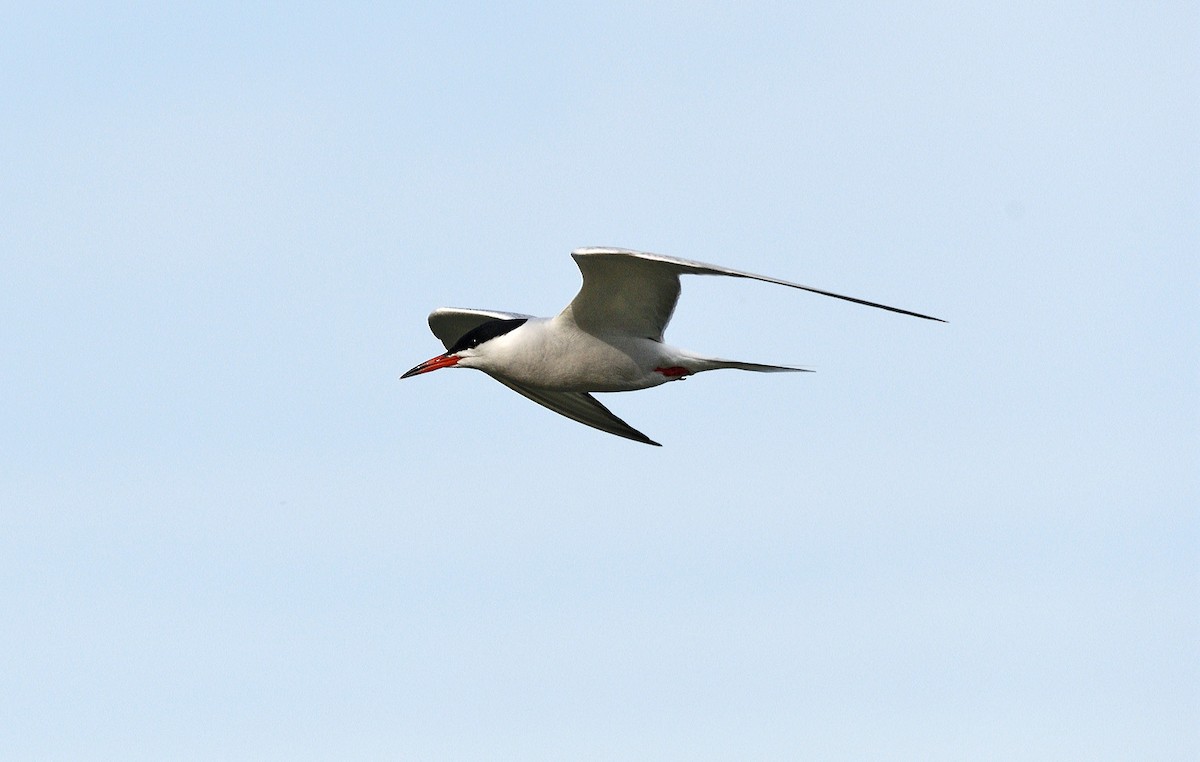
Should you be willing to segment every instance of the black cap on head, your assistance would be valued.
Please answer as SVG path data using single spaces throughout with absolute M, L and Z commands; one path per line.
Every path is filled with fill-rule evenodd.
M 481 324 L 462 336 L 448 349 L 447 354 L 451 354 L 468 349 L 474 348 L 487 341 L 510 332 L 526 322 L 528 318 L 518 318 L 516 319 L 494 319 Z

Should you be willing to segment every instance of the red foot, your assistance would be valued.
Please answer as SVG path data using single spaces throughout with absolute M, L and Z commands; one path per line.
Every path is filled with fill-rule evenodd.
M 677 378 L 685 376 L 691 373 L 688 369 L 680 366 L 672 366 L 670 367 L 659 367 L 654 369 L 654 371 L 660 373 L 668 378 Z

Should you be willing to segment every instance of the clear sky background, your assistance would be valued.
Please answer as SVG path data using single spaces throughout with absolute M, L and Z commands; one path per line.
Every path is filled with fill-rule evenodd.
M 0 475 L 0 757 L 7 759 L 1196 759 L 1200 754 L 1200 18 L 1196 3 L 651 3 L 576 4 L 163 4 L 11 5 L 0 25 Z M 591 244 L 638 248 L 763 273 L 945 317 L 943 326 L 751 281 L 687 277 L 668 341 L 707 354 L 816 367 L 811 376 L 715 373 L 602 401 L 665 447 L 651 448 L 575 425 L 474 372 L 446 371 L 399 382 L 401 372 L 441 350 L 424 317 L 443 304 L 554 315 L 579 287 L 570 249 Z

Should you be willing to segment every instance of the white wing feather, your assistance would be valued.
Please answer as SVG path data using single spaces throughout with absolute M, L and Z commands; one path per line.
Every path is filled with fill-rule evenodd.
M 695 261 L 618 248 L 582 248 L 571 252 L 583 276 L 583 285 L 574 299 L 559 316 L 590 332 L 638 336 L 660 341 L 676 305 L 680 290 L 678 276 L 682 274 L 717 275 L 758 280 L 920 318 L 942 322 L 939 318 L 779 279 Z

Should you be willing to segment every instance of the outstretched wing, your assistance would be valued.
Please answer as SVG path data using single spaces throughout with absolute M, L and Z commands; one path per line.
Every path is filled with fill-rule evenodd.
M 532 388 L 493 376 L 496 380 L 522 395 L 555 412 L 583 424 L 621 437 L 656 446 L 660 445 L 616 416 L 590 394 L 585 392 L 571 392 L 551 391 Z
M 464 308 L 437 308 L 428 317 L 429 328 L 448 350 L 464 335 L 485 322 L 498 319 L 505 320 L 532 317 L 527 315 L 490 310 L 484 310 Z
M 709 264 L 649 253 L 617 248 L 582 248 L 571 252 L 583 276 L 583 285 L 574 299 L 559 317 L 571 320 L 588 332 L 639 336 L 660 341 L 676 305 L 680 290 L 678 275 L 682 274 L 719 275 L 763 281 L 915 317 L 942 322 L 939 318 L 783 280 Z
M 582 274 L 583 283 L 579 292 L 557 319 L 571 320 L 582 329 L 595 335 L 616 335 L 641 337 L 657 341 L 662 340 L 664 330 L 674 311 L 680 291 L 679 274 L 683 271 L 672 263 L 650 258 L 644 254 L 626 249 L 576 249 L 572 254 Z

